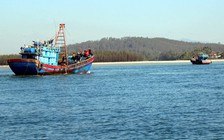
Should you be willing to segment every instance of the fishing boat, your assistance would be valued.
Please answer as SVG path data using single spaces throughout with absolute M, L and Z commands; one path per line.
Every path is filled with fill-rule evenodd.
M 213 62 L 210 60 L 208 60 L 208 56 L 209 58 L 208 54 L 200 53 L 202 54 L 200 54 L 196 57 L 192 57 L 190 61 L 191 61 L 192 64 L 210 64 Z
M 21 47 L 21 53 L 20 51 L 21 58 L 19 59 L 8 59 L 7 61 L 11 69 L 15 74 L 16 75 L 41 75 L 64 74 L 83 74 L 88 73 L 91 67 L 94 60 L 94 56 L 91 51 L 90 49 L 86 50 L 85 53 L 79 53 L 75 56 L 76 55 L 70 56 L 68 56 L 68 53 L 66 45 L 65 34 L 65 24 L 60 24 L 59 29 L 55 38 L 56 39 L 51 39 L 47 41 L 42 42 L 38 42 L 34 41 L 32 45 L 26 45 L 25 47 Z

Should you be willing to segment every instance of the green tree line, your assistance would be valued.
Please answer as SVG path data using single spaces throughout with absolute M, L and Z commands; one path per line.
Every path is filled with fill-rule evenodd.
M 95 62 L 114 62 L 129 61 L 143 61 L 144 59 L 145 58 L 141 55 L 134 53 L 123 51 L 97 51 L 94 53 L 95 57 Z
M 8 59 L 12 59 L 21 58 L 20 55 L 12 54 L 10 55 L 0 55 L 0 65 L 7 65 L 7 61 Z

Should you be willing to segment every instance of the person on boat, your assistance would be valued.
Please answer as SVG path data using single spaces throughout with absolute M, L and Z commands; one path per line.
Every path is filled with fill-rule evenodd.
M 65 54 L 62 54 L 62 57 L 61 64 L 65 63 Z
M 85 53 L 85 51 L 83 49 L 81 52 L 81 57 L 84 57 Z
M 85 50 L 84 53 L 84 57 L 88 58 L 89 54 L 89 50 Z
M 75 60 L 75 53 L 73 53 L 71 58 L 74 62 Z
M 78 58 L 78 53 L 76 54 L 77 53 L 73 53 L 71 59 L 72 61 L 73 59 L 74 63 L 77 63 L 79 61 Z
M 24 51 L 24 47 L 22 47 L 20 49 L 22 53 Z
M 44 46 L 47 46 L 47 42 L 45 40 L 44 42 Z
M 54 40 L 55 39 L 50 39 L 48 42 L 48 44 L 52 44 Z
M 91 49 L 89 47 L 88 52 L 89 50 L 89 55 L 92 56 L 93 54 Z
M 82 61 L 83 58 L 85 54 L 84 50 L 83 50 L 81 51 L 80 51 L 78 55 L 79 55 L 78 61 Z
M 82 53 L 78 52 L 77 57 L 77 61 L 80 61 L 81 59 L 81 54 Z

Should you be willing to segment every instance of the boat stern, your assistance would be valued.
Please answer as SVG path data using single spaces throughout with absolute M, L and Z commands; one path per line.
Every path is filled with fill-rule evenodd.
M 8 60 L 7 61 L 9 66 L 13 72 L 17 75 L 37 75 L 38 71 L 38 61 L 34 59 L 10 59 Z

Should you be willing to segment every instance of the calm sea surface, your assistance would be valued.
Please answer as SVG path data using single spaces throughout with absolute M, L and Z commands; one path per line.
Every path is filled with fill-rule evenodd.
M 91 73 L 86 75 L 70 75 L 48 76 L 15 76 L 9 68 L 0 68 L 0 139 L 18 140 L 33 139 L 71 140 L 76 139 L 128 139 L 205 139 L 224 139 L 224 63 L 214 63 L 210 65 L 192 65 L 189 63 L 180 63 L 178 64 L 146 64 L 124 65 L 94 65 L 91 69 Z

